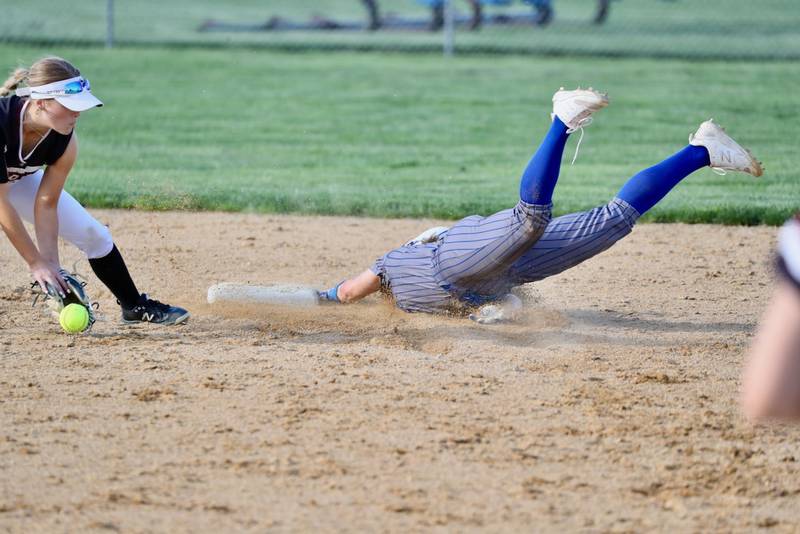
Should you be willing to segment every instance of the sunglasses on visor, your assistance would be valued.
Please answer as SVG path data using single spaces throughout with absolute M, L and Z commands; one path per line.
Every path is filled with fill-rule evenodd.
M 40 86 L 20 88 L 15 91 L 18 96 L 37 95 L 41 97 L 45 97 L 68 96 L 82 93 L 82 92 L 92 90 L 88 80 L 82 77 L 77 77 Z
M 63 94 L 68 95 L 77 94 L 83 92 L 84 90 L 88 91 L 92 89 L 88 80 L 82 78 L 82 79 L 65 84 L 62 90 Z

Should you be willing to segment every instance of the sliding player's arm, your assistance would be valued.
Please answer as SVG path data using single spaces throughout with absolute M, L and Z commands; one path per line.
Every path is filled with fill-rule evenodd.
M 379 277 L 370 270 L 366 270 L 359 275 L 353 278 L 345 280 L 326 291 L 319 292 L 319 296 L 321 301 L 341 303 L 350 303 L 355 302 L 379 290 L 381 285 Z

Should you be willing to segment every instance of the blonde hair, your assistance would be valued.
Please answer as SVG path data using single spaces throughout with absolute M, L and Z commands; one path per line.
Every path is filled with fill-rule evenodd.
M 13 93 L 20 85 L 34 86 L 38 86 L 75 77 L 80 76 L 80 71 L 66 60 L 59 57 L 52 56 L 40 59 L 28 68 L 18 68 L 14 70 L 0 88 L 0 97 L 6 96 Z

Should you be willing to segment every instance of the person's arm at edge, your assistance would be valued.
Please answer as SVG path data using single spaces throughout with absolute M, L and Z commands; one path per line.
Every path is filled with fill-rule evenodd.
M 753 342 L 743 378 L 742 407 L 746 416 L 753 421 L 775 418 L 790 419 L 800 418 L 800 291 L 788 281 L 783 280 L 778 285 L 763 317 Z

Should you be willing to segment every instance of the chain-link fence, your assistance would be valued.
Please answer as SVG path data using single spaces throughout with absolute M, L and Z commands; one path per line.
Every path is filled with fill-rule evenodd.
M 707 58 L 800 59 L 800 0 L 519 0 L 317 0 L 308 3 L 295 0 L 240 0 L 221 2 L 210 0 L 72 0 L 68 5 L 54 0 L 28 0 L 4 5 L 0 22 L 0 40 L 15 42 L 103 44 L 111 34 L 116 45 L 140 44 L 222 46 L 259 46 L 275 48 L 423 51 L 440 52 L 449 41 L 456 53 L 587 54 L 627 56 Z

